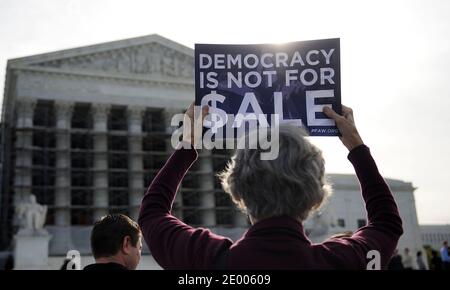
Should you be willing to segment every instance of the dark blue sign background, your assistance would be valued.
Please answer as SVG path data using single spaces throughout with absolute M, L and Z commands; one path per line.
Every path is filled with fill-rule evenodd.
M 200 105 L 203 97 L 214 91 L 226 97 L 224 103 L 218 103 L 217 107 L 233 115 L 237 113 L 246 92 L 253 92 L 264 114 L 274 114 L 274 92 L 282 92 L 283 100 L 283 111 L 284 119 L 301 119 L 311 136 L 338 136 L 339 132 L 335 126 L 307 126 L 307 113 L 305 91 L 314 90 L 334 90 L 334 98 L 317 98 L 315 104 L 332 104 L 332 108 L 341 115 L 340 68 L 340 43 L 339 39 L 318 40 L 295 42 L 279 45 L 270 44 L 248 45 L 195 44 L 195 104 Z M 260 56 L 266 53 L 277 53 L 282 52 L 286 53 L 291 57 L 295 51 L 299 51 L 306 65 L 297 64 L 293 67 L 265 68 L 260 63 L 256 68 L 250 69 L 243 67 L 241 69 L 235 68 L 231 70 L 227 69 L 216 69 L 212 67 L 205 69 L 199 69 L 199 54 L 209 54 L 213 59 L 215 54 L 235 55 L 240 54 L 244 56 L 248 54 L 253 54 Z M 239 70 L 244 76 L 247 72 L 254 71 L 261 73 L 270 70 L 276 70 L 271 88 L 266 81 L 262 81 L 261 85 L 255 88 L 246 87 L 245 85 L 241 88 L 227 86 L 227 73 L 230 72 L 236 75 Z M 298 80 L 293 81 L 286 87 L 285 71 L 297 68 L 300 72 L 305 69 L 314 69 L 319 76 L 319 80 L 315 84 L 306 86 Z M 321 62 L 318 66 L 306 63 L 305 56 L 308 51 L 315 50 L 324 50 L 334 49 L 329 65 Z M 200 72 L 217 72 L 218 88 L 200 87 Z M 320 84 L 320 68 L 328 67 L 334 69 L 333 84 Z M 322 112 L 315 113 L 316 118 L 326 118 Z M 270 122 L 270 115 L 266 118 Z

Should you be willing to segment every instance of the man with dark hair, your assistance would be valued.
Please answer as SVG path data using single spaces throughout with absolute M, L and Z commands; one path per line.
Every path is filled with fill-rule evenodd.
M 443 245 L 440 250 L 440 252 L 442 263 L 443 269 L 448 271 L 449 269 L 450 271 L 450 259 L 448 246 L 448 242 L 444 240 Z
M 91 249 L 96 262 L 97 263 L 86 266 L 83 270 L 135 270 L 140 260 L 142 247 L 141 236 L 141 231 L 139 225 L 127 216 L 120 214 L 111 214 L 102 218 L 95 223 L 91 235 Z

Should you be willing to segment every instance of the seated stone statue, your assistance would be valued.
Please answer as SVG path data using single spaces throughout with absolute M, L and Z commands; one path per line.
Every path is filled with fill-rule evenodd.
M 36 195 L 31 194 L 27 196 L 28 200 L 20 201 L 16 206 L 15 210 L 17 218 L 20 222 L 20 226 L 18 234 L 45 234 L 48 232 L 43 229 L 45 223 L 47 211 L 47 205 L 41 205 L 36 202 Z

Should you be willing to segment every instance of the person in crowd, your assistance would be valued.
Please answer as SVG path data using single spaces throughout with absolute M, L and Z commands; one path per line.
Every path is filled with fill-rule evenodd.
M 95 259 L 95 263 L 86 266 L 83 270 L 135 270 L 139 263 L 141 256 L 142 245 L 141 238 L 142 234 L 139 225 L 127 216 L 122 214 L 111 214 L 102 218 L 94 224 L 91 234 L 91 247 L 92 253 Z
M 442 265 L 443 269 L 449 271 L 450 269 L 450 259 L 449 255 L 448 242 L 444 240 L 443 245 L 440 250 L 440 254 L 442 262 Z
M 310 213 L 319 208 L 329 193 L 329 186 L 326 182 L 324 160 L 321 151 L 308 140 L 299 127 L 284 125 L 279 126 L 279 154 L 275 160 L 261 160 L 262 149 L 238 149 L 225 170 L 220 176 L 223 187 L 237 205 L 248 215 L 252 225 L 238 241 L 234 242 L 229 238 L 212 233 L 209 229 L 191 227 L 171 214 L 172 203 L 184 176 L 198 156 L 195 146 L 198 139 L 192 135 L 184 134 L 183 139 L 150 185 L 142 201 L 138 220 L 145 240 L 155 260 L 165 269 L 366 269 L 369 262 L 367 252 L 375 250 L 380 253 L 380 268 L 385 270 L 403 232 L 402 221 L 390 189 L 379 172 L 369 149 L 363 142 L 356 128 L 352 110 L 342 105 L 342 116 L 327 106 L 323 111 L 326 116 L 334 120 L 341 134 L 340 139 L 349 152 L 348 158 L 354 167 L 361 186 L 362 197 L 366 205 L 368 220 L 367 225 L 357 230 L 349 237 L 331 238 L 320 244 L 314 244 L 306 237 L 302 223 Z M 194 127 L 208 112 L 208 107 L 202 107 L 202 114 L 195 114 L 192 104 L 185 114 L 185 124 L 193 124 L 182 129 L 192 132 Z
M 404 255 L 402 261 L 403 261 L 403 265 L 405 270 L 413 270 L 414 268 L 413 263 L 413 259 L 411 255 L 410 256 L 410 252 L 409 248 L 405 248 L 404 251 Z
M 416 255 L 416 265 L 417 263 L 418 270 L 427 270 L 427 268 L 423 259 L 422 252 L 420 251 L 418 251 Z
M 432 250 L 431 253 L 431 259 L 430 266 L 430 270 L 434 270 L 438 271 L 442 270 L 442 261 L 438 253 L 438 251 L 434 250 Z
M 398 249 L 396 249 L 388 265 L 388 270 L 404 270 L 404 267 L 402 262 L 402 258 L 400 254 L 398 253 Z

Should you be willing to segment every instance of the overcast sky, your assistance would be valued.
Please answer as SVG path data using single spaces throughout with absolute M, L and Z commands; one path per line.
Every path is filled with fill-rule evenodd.
M 450 0 L 402 1 L 281 1 L 233 1 L 169 1 L 57 0 L 0 0 L 0 88 L 2 92 L 7 59 L 156 33 L 192 48 L 195 43 L 259 43 L 282 42 L 341 37 L 342 103 L 354 109 L 356 122 L 364 141 L 370 148 L 383 176 L 411 182 L 418 188 L 415 193 L 419 223 L 450 223 L 450 191 L 446 182 L 450 180 L 450 80 L 448 71 L 450 67 Z M 323 137 L 312 140 L 324 150 L 328 171 L 332 173 L 352 173 L 352 168 L 346 158 L 346 151 L 337 138 Z

